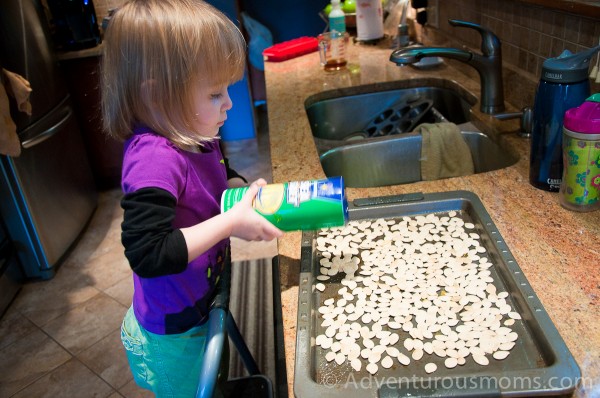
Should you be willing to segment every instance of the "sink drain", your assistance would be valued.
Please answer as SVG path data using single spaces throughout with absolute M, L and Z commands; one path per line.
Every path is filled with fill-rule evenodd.
M 345 137 L 344 138 L 345 141 L 356 141 L 364 139 L 369 138 L 369 136 L 366 131 L 359 131 L 348 135 Z

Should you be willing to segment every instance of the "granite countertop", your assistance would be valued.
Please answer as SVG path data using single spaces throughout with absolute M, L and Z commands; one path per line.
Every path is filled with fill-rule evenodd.
M 600 212 L 578 213 L 565 210 L 559 205 L 557 194 L 536 189 L 528 183 L 529 161 L 529 140 L 517 136 L 518 122 L 514 120 L 500 122 L 478 111 L 478 103 L 472 109 L 472 119 L 501 145 L 519 155 L 520 160 L 510 167 L 486 173 L 435 181 L 374 188 L 347 188 L 346 193 L 349 201 L 358 198 L 417 192 L 424 193 L 463 190 L 472 191 L 479 197 L 582 370 L 585 386 L 600 388 L 600 318 L 598 308 L 600 301 Z M 479 83 L 460 71 L 471 67 L 459 63 L 447 62 L 431 70 L 418 70 L 412 67 L 398 67 L 389 61 L 389 43 L 381 43 L 377 46 L 352 45 L 348 54 L 349 64 L 345 71 L 326 73 L 320 67 L 318 53 L 313 53 L 280 63 L 265 63 L 271 155 L 274 183 L 325 178 L 312 137 L 304 106 L 306 98 L 323 91 L 369 84 L 419 78 L 431 83 L 440 84 L 440 79 L 451 80 L 472 95 L 479 97 Z M 301 232 L 291 232 L 278 241 L 280 263 L 286 362 L 290 398 L 293 390 L 301 237 Z M 514 85 L 507 86 L 504 91 L 522 89 Z M 575 395 L 583 396 L 579 388 Z M 509 104 L 508 111 L 516 109 Z

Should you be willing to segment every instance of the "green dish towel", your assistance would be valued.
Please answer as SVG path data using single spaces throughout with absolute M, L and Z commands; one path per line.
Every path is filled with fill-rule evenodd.
M 427 181 L 472 174 L 474 173 L 474 166 L 470 150 L 461 133 L 457 125 L 453 123 L 442 123 L 428 124 L 424 123 L 416 127 L 415 131 L 422 135 L 421 163 L 421 176 L 422 180 Z

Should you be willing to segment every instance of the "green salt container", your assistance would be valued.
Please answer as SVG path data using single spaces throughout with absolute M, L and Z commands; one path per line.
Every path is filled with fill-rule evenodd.
M 269 184 L 260 188 L 253 203 L 254 209 L 282 231 L 307 230 L 314 230 L 327 227 L 343 226 L 348 220 L 348 206 L 345 194 L 343 177 L 333 177 L 328 179 L 290 182 L 278 184 Z M 239 202 L 249 187 L 226 189 L 221 199 L 221 212 L 225 212 Z

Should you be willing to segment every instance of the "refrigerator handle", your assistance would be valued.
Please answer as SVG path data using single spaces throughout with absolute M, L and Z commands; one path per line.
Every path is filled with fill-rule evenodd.
M 42 133 L 30 139 L 28 139 L 22 142 L 22 148 L 30 148 L 48 139 L 59 131 L 61 127 L 65 124 L 72 115 L 72 109 L 68 108 L 65 116 L 59 121 L 54 125 L 47 129 Z

